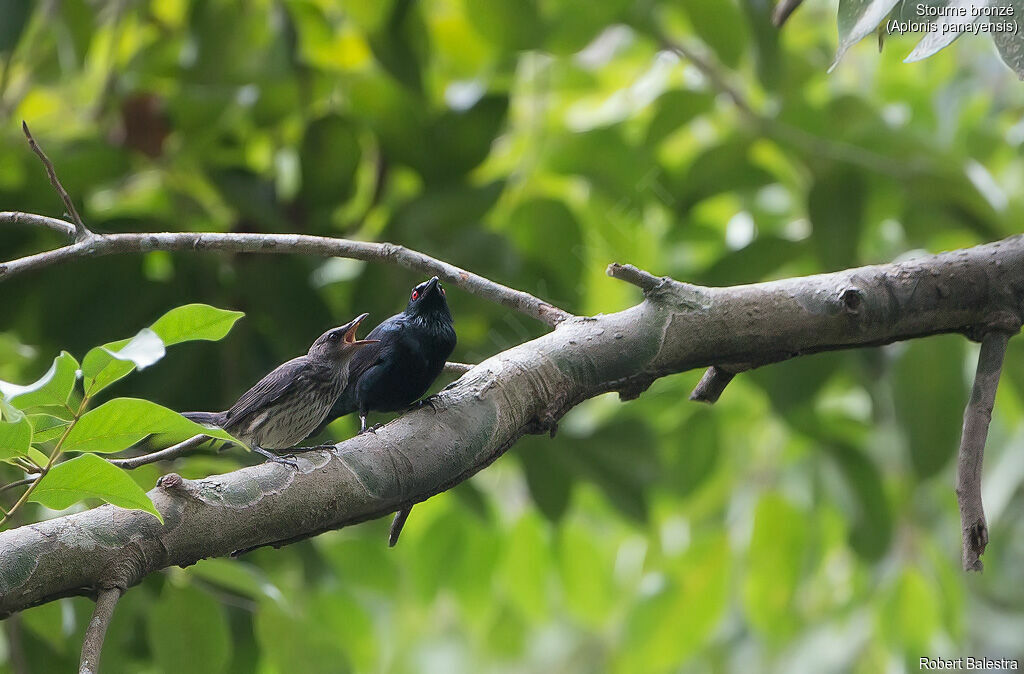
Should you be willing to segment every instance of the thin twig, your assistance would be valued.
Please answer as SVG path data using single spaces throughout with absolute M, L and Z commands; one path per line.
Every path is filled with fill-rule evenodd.
M 211 439 L 207 435 L 199 434 L 168 448 L 147 454 L 128 458 L 116 458 L 106 459 L 112 464 L 126 470 L 131 470 L 158 461 L 174 459 L 201 445 Z
M 84 241 L 93 235 L 84 224 L 70 197 L 57 176 L 54 166 L 32 135 L 26 122 L 24 120 L 22 124 L 23 131 L 33 152 L 38 156 L 44 165 L 51 184 L 62 200 L 68 213 L 74 223 L 76 241 Z
M 97 596 L 95 608 L 84 637 L 81 655 L 79 674 L 97 674 L 104 640 L 117 603 L 121 595 L 121 590 L 115 587 L 100 590 Z
M 29 477 L 4 485 L 0 486 L 0 492 L 15 488 L 29 484 L 34 481 L 35 477 Z
M 18 212 L 9 212 L 5 211 L 0 213 L 0 222 L 49 228 L 62 234 L 73 240 L 76 233 L 74 225 L 70 223 L 45 216 L 28 213 Z
M 803 0 L 780 0 L 776 5 L 772 13 L 772 23 L 777 28 L 781 28 L 795 10 L 802 4 Z
M 166 232 L 162 233 L 129 233 L 94 235 L 83 241 L 0 264 L 0 282 L 19 274 L 80 258 L 155 251 L 190 252 L 201 250 L 241 253 L 286 254 L 301 254 L 325 257 L 340 257 L 394 264 L 404 268 L 438 276 L 445 282 L 478 296 L 529 316 L 553 327 L 573 316 L 566 311 L 525 292 L 513 289 L 414 250 L 399 245 L 306 235 L 284 234 Z M 18 221 L 24 214 L 4 211 L 0 216 L 0 223 Z
M 965 411 L 961 443 L 959 448 L 956 492 L 958 499 L 962 529 L 962 560 L 964 571 L 981 571 L 983 567 L 980 557 L 984 552 L 989 540 L 981 493 L 981 483 L 984 449 L 1005 353 L 1010 333 L 1002 330 L 992 330 L 985 334 L 982 341 L 974 384 L 970 398 Z

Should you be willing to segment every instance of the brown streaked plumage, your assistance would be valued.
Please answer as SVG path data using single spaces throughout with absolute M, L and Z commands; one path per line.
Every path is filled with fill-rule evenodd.
M 360 323 L 369 314 L 365 313 L 343 326 L 328 330 L 313 343 L 306 355 L 289 360 L 266 375 L 250 389 L 229 409 L 223 412 L 187 412 L 182 415 L 198 423 L 220 427 L 248 445 L 255 451 L 276 462 L 296 466 L 293 462 L 267 451 L 293 448 L 321 424 L 347 383 L 350 359 L 363 347 L 378 340 L 355 340 L 355 333 Z

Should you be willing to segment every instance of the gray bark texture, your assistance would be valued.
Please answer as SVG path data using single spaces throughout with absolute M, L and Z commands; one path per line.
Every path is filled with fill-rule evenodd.
M 387 514 L 448 489 L 490 464 L 526 433 L 550 432 L 565 412 L 585 399 L 616 390 L 624 400 L 637 397 L 657 378 L 699 367 L 768 363 L 819 351 L 868 346 L 950 332 L 980 339 L 991 330 L 1016 331 L 1024 314 L 1024 237 L 1017 236 L 999 242 L 894 264 L 859 268 L 836 273 L 726 288 L 698 287 L 614 265 L 608 272 L 643 288 L 645 301 L 619 313 L 562 320 L 551 333 L 488 358 L 440 393 L 436 406 L 410 411 L 376 432 L 353 437 L 330 450 L 300 455 L 298 471 L 274 464 L 264 464 L 194 481 L 167 474 L 149 494 L 165 519 L 163 526 L 148 514 L 105 506 L 0 533 L 0 616 L 63 596 L 127 588 L 158 569 L 266 545 L 279 545 Z

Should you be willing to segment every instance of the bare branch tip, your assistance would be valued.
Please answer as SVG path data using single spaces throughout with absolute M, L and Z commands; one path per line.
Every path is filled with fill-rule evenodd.
M 629 264 L 611 263 L 606 270 L 606 275 L 637 286 L 642 289 L 645 295 L 659 287 L 665 280 Z
M 82 241 L 92 237 L 93 233 L 85 226 L 71 198 L 61 183 L 57 175 L 53 164 L 34 138 L 25 120 L 22 120 L 22 129 L 33 152 L 37 155 L 44 166 L 51 184 L 61 199 L 67 212 L 75 226 L 75 241 Z
M 691 401 L 713 404 L 718 401 L 727 386 L 735 376 L 735 372 L 730 372 L 716 366 L 712 366 L 707 369 L 699 382 L 693 390 L 689 397 Z
M 995 329 L 983 335 L 973 389 L 965 410 L 962 436 L 958 454 L 956 491 L 962 524 L 962 556 L 963 568 L 968 571 L 980 571 L 983 567 L 980 557 L 986 549 L 989 539 L 982 498 L 982 470 L 986 440 L 1006 349 L 1010 334 L 1006 331 Z

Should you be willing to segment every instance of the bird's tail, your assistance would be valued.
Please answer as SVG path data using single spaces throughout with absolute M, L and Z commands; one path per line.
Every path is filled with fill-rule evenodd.
M 222 427 L 224 414 L 223 412 L 182 412 L 182 416 L 196 423 L 215 426 Z

